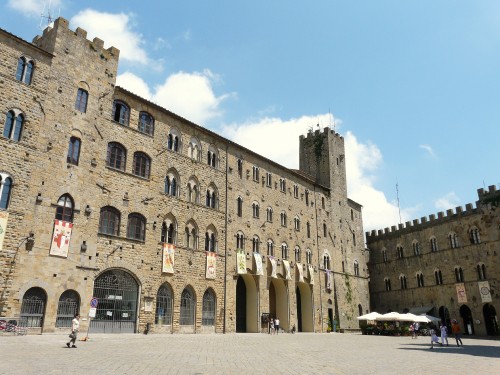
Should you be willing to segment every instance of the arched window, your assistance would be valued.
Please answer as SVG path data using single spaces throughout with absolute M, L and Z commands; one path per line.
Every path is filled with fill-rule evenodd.
M 207 164 L 212 167 L 215 168 L 217 168 L 218 164 L 218 153 L 216 148 L 212 145 L 210 145 L 207 154 Z
M 312 251 L 309 249 L 307 249 L 306 252 L 306 263 L 308 264 L 312 264 Z
M 282 178 L 281 177 L 279 181 L 280 185 L 280 191 L 286 193 L 286 179 Z
M 241 178 L 242 178 L 243 174 L 243 162 L 240 158 L 239 160 L 238 158 L 237 163 L 238 177 Z
M 443 283 L 442 272 L 438 269 L 437 268 L 434 272 L 436 285 L 442 285 Z
M 270 256 L 274 256 L 274 243 L 270 238 L 267 242 L 267 255 Z
M 186 244 L 187 247 L 191 249 L 198 249 L 198 228 L 195 222 L 191 220 L 187 224 L 185 228 Z
M 0 173 L 0 209 L 7 209 L 9 205 L 10 201 L 11 192 L 12 186 L 12 179 L 9 175 L 4 173 Z
M 196 138 L 192 137 L 190 141 L 188 147 L 188 156 L 192 159 L 198 161 L 200 161 L 200 159 L 202 151 L 200 142 Z
M 172 128 L 169 133 L 167 139 L 167 148 L 172 151 L 177 152 L 179 152 L 180 148 L 180 134 L 177 129 L 173 128 Z
M 24 115 L 19 111 L 11 110 L 7 112 L 7 114 L 3 134 L 4 137 L 12 140 L 18 142 L 20 141 L 23 129 L 24 123 Z
M 124 147 L 120 144 L 115 142 L 109 142 L 108 145 L 106 163 L 107 166 L 118 170 L 125 171 L 126 159 L 126 151 Z
M 307 222 L 306 224 L 307 238 L 310 238 L 311 236 L 311 227 L 310 222 Z
M 79 161 L 79 157 L 81 145 L 81 141 L 79 138 L 75 137 L 70 137 L 70 138 L 67 157 L 67 163 L 75 165 L 78 165 Z
M 73 214 L 74 204 L 72 199 L 70 195 L 69 194 L 65 194 L 60 197 L 57 203 L 57 205 L 55 219 L 60 220 L 67 222 L 72 222 L 73 220 Z
M 402 246 L 398 245 L 396 248 L 397 255 L 397 259 L 402 259 L 404 257 L 403 248 Z
M 259 218 L 259 204 L 257 202 L 253 202 L 252 204 L 252 208 L 253 218 Z
M 326 253 L 325 253 L 323 257 L 323 264 L 324 262 L 323 267 L 324 269 L 329 270 L 330 268 L 330 255 Z
M 237 216 L 242 217 L 242 211 L 243 203 L 243 199 L 240 197 L 238 197 L 237 200 Z
M 56 322 L 55 326 L 59 328 L 65 327 L 70 328 L 75 314 L 79 312 L 80 300 L 79 294 L 73 290 L 67 290 L 63 293 L 62 293 L 59 299 L 58 306 Z
M 419 287 L 424 287 L 424 280 L 422 272 L 418 272 L 416 275 L 417 285 Z
M 173 303 L 172 292 L 171 287 L 167 284 L 163 284 L 158 290 L 156 297 L 156 303 L 155 324 L 162 325 L 172 325 L 172 307 Z
M 309 206 L 309 191 L 307 190 L 305 190 L 305 200 L 306 206 Z
M 286 212 L 282 211 L 280 215 L 280 220 L 281 226 L 286 227 L 287 225 L 287 216 Z
M 288 246 L 284 241 L 281 246 L 282 254 L 282 259 L 288 259 L 289 254 L 288 253 Z
M 353 268 L 354 266 L 354 274 L 355 276 L 359 276 L 359 263 L 356 259 L 354 262 Z
M 301 250 L 299 246 L 296 246 L 294 250 L 295 256 L 295 261 L 297 262 L 301 262 Z
M 88 98 L 88 92 L 82 88 L 78 88 L 77 93 L 77 95 L 75 105 L 75 109 L 83 113 L 86 113 Z
M 133 164 L 133 169 L 132 173 L 137 176 L 145 178 L 149 178 L 150 174 L 150 165 L 151 161 L 149 157 L 149 156 L 144 153 L 140 152 L 136 152 L 134 153 Z
M 178 187 L 180 186 L 179 181 L 178 172 L 173 169 L 172 169 L 167 172 L 165 179 L 165 186 L 164 190 L 165 194 L 174 197 L 178 197 L 179 193 L 179 189 Z
M 272 174 L 270 172 L 266 172 L 266 186 L 268 187 L 272 187 Z
M 407 289 L 407 279 L 405 275 L 401 275 L 400 278 L 401 289 Z
M 136 213 L 132 213 L 128 215 L 127 232 L 127 238 L 141 241 L 145 241 L 146 221 L 145 217 L 140 214 Z
M 259 253 L 260 251 L 259 246 L 260 248 L 260 240 L 258 236 L 256 235 L 254 235 L 252 241 L 252 251 L 255 253 Z
M 176 221 L 175 220 L 171 218 L 167 218 L 162 224 L 161 238 L 161 242 L 165 243 L 174 244 L 176 243 L 177 225 Z
M 415 242 L 414 240 L 412 244 L 414 255 L 416 256 L 420 255 L 420 247 L 419 242 L 415 240 Z
M 478 280 L 486 280 L 486 269 L 484 264 L 481 263 L 477 265 L 476 268 Z
M 253 166 L 253 180 L 257 182 L 259 182 L 260 168 L 256 166 Z
M 217 246 L 217 239 L 215 229 L 211 225 L 207 230 L 205 234 L 205 251 L 210 252 L 216 252 Z
M 267 222 L 272 222 L 273 220 L 273 209 L 271 207 L 267 207 L 266 212 L 266 218 Z
M 474 227 L 472 228 L 471 228 L 469 233 L 470 235 L 470 240 L 471 244 L 478 244 L 481 242 L 480 239 L 480 233 L 478 228 Z
M 455 266 L 455 273 L 456 281 L 457 283 L 462 282 L 464 282 L 464 276 L 462 268 L 457 266 L 456 268 Z
M 387 251 L 388 250 L 384 249 L 382 251 L 383 262 L 386 263 L 388 262 L 388 258 Z
M 26 291 L 23 297 L 22 302 L 20 316 L 21 319 L 27 328 L 38 328 L 42 326 L 44 320 L 45 308 L 47 300 L 47 296 L 45 291 L 38 287 L 33 287 Z
M 28 85 L 30 85 L 32 81 L 32 79 L 34 68 L 34 62 L 30 59 L 23 56 L 19 58 L 16 73 L 16 80 L 20 81 Z
M 236 235 L 236 249 L 241 250 L 245 249 L 244 248 L 244 235 L 242 232 L 238 232 Z
M 457 248 L 459 246 L 458 241 L 458 235 L 456 233 L 452 232 L 448 235 L 450 246 L 453 250 L 453 248 Z
M 203 296 L 202 311 L 202 326 L 215 326 L 215 315 L 216 311 L 215 300 L 215 295 L 211 289 L 207 289 Z
M 391 282 L 389 278 L 385 278 L 384 280 L 385 284 L 385 290 L 387 291 L 391 291 Z
M 119 211 L 115 208 L 110 206 L 102 207 L 100 211 L 99 228 L 99 233 L 117 236 L 119 235 L 120 223 L 120 218 L 121 216 Z
M 119 100 L 115 100 L 113 104 L 113 108 L 112 119 L 122 125 L 127 126 L 129 125 L 129 122 L 130 110 L 128 106 L 125 102 Z
M 179 325 L 194 325 L 194 321 L 195 313 L 196 302 L 194 296 L 192 292 L 188 287 L 182 291 L 181 297 Z
M 214 209 L 218 208 L 218 196 L 216 187 L 214 185 L 210 185 L 207 190 L 206 195 L 206 206 Z
M 294 184 L 293 189 L 293 194 L 294 198 L 298 198 L 299 196 L 299 186 L 296 184 Z
M 191 177 L 188 182 L 187 188 L 188 200 L 188 201 L 194 203 L 199 203 L 200 196 L 199 184 L 196 178 L 195 177 Z
M 141 113 L 140 111 L 139 117 L 138 130 L 146 134 L 153 135 L 154 131 L 154 119 L 152 115 L 146 112 L 142 111 Z
M 294 219 L 294 227 L 295 231 L 300 231 L 300 219 L 297 215 Z
M 436 237 L 431 237 L 430 240 L 431 252 L 437 252 L 438 250 L 438 246 Z

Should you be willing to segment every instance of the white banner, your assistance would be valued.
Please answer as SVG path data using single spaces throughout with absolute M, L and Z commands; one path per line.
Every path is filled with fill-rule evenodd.
M 215 279 L 216 277 L 216 254 L 213 252 L 206 252 L 206 278 L 209 279 Z
M 258 275 L 263 275 L 263 269 L 262 258 L 260 254 L 258 253 L 254 253 L 255 265 L 256 265 L 255 274 Z
M 3 248 L 3 243 L 6 232 L 7 227 L 8 217 L 9 213 L 7 212 L 1 211 L 0 214 L 0 250 L 4 249 Z
M 314 269 L 312 265 L 309 265 L 308 268 L 309 272 L 310 284 L 313 285 L 314 283 Z
M 289 263 L 287 260 L 283 260 L 283 264 L 285 271 L 285 277 L 287 280 L 291 280 L 290 264 Z
M 332 289 L 332 284 L 331 286 L 332 278 L 331 271 L 327 269 L 325 270 L 326 274 L 326 289 L 329 291 L 333 290 Z
M 54 220 L 54 227 L 53 236 L 52 240 L 49 254 L 55 256 L 63 257 L 67 258 L 69 249 L 69 245 L 72 231 L 73 224 L 71 223 L 59 220 Z
M 270 256 L 268 257 L 271 264 L 272 269 L 271 270 L 271 277 L 273 278 L 277 278 L 276 261 L 276 259 L 274 257 Z
M 456 286 L 457 297 L 458 303 L 467 303 L 467 299 L 465 287 L 464 283 L 457 283 Z
M 175 246 L 172 244 L 163 243 L 163 253 L 162 268 L 162 272 L 167 273 L 174 273 L 174 264 Z
M 246 274 L 246 256 L 244 252 L 242 251 L 238 251 L 237 254 L 237 273 L 240 274 Z
M 481 297 L 482 303 L 492 302 L 492 298 L 490 292 L 489 282 L 487 281 L 482 281 L 478 282 L 478 285 Z
M 296 263 L 296 265 L 298 273 L 299 279 L 298 281 L 300 282 L 304 282 L 303 271 L 303 267 L 301 263 Z

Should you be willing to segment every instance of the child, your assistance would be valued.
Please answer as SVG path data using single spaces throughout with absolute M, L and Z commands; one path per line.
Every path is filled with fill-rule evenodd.
M 447 328 L 443 321 L 440 327 L 441 333 L 441 345 L 444 345 L 444 341 L 446 340 L 446 345 L 449 346 L 447 334 Z
M 438 338 L 434 329 L 432 328 L 430 332 L 431 334 L 431 348 L 429 349 L 433 349 L 433 344 L 435 343 L 439 343 L 442 347 L 442 343 L 439 342 L 439 338 Z

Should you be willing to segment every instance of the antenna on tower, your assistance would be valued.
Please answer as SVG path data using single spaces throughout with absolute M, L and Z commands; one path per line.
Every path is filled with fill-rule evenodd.
M 40 24 L 39 26 L 41 30 L 42 30 L 49 26 L 53 23 L 54 18 L 53 17 L 52 11 L 51 0 L 49 0 L 48 6 L 47 6 L 45 1 L 44 3 L 42 12 L 40 16 Z
M 400 205 L 399 194 L 398 181 L 396 184 L 397 200 L 398 209 L 399 217 L 399 221 L 400 225 L 402 223 L 401 216 Z

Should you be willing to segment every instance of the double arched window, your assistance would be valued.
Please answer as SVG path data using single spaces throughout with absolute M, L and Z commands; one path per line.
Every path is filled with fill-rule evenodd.
M 244 235 L 240 230 L 236 235 L 236 249 L 241 250 L 245 249 L 244 248 Z
M 23 56 L 19 58 L 16 73 L 16 80 L 20 81 L 28 85 L 30 85 L 32 81 L 33 74 L 34 68 L 34 63 L 31 59 L 24 56 Z
M 199 203 L 199 197 L 200 193 L 198 180 L 196 179 L 197 178 L 193 176 L 189 179 L 187 187 L 187 197 L 189 202 L 195 203 Z
M 190 249 L 198 249 L 198 228 L 195 222 L 191 220 L 186 224 L 185 231 L 185 239 L 186 247 Z
M 210 226 L 211 227 L 208 227 L 206 232 L 205 235 L 205 251 L 210 252 L 216 252 L 217 250 L 217 234 L 214 227 Z
M 267 255 L 270 256 L 274 256 L 274 243 L 270 238 L 267 242 Z
M 424 280 L 422 272 L 418 272 L 416 275 L 417 285 L 417 287 L 424 287 Z
M 214 209 L 218 208 L 218 203 L 217 190 L 215 186 L 214 185 L 210 185 L 207 189 L 206 196 L 206 206 Z
M 0 209 L 7 209 L 9 205 L 10 201 L 11 191 L 13 182 L 11 176 L 5 173 L 0 173 Z
M 296 246 L 294 250 L 295 256 L 295 260 L 296 262 L 300 262 L 301 260 L 301 250 L 299 246 Z
M 285 211 L 282 211 L 280 214 L 280 220 L 281 226 L 286 227 L 287 225 L 287 215 Z
M 212 167 L 215 168 L 217 168 L 218 160 L 218 155 L 217 150 L 215 147 L 211 145 L 207 153 L 207 164 Z
M 167 142 L 167 149 L 168 149 L 175 152 L 179 152 L 180 146 L 180 133 L 176 130 L 178 129 L 171 129 L 169 135 L 168 133 Z
M 179 194 L 179 180 L 177 170 L 176 172 L 173 168 L 167 172 L 167 174 L 165 178 L 165 185 L 164 190 L 165 194 L 173 197 L 177 197 Z
M 284 241 L 281 245 L 282 257 L 282 259 L 288 259 L 289 254 L 288 253 L 288 246 Z
M 198 161 L 200 161 L 201 153 L 202 152 L 201 145 L 198 139 L 197 139 L 193 137 L 190 141 L 188 147 L 188 156 L 192 159 Z
M 260 212 L 259 204 L 258 203 L 254 201 L 252 204 L 252 208 L 253 218 L 259 218 Z
M 176 243 L 177 233 L 177 222 L 174 217 L 170 214 L 169 214 L 162 224 L 161 235 L 161 242 L 164 243 L 174 244 Z
M 18 142 L 20 141 L 23 129 L 24 123 L 24 117 L 22 113 L 18 110 L 11 110 L 7 112 L 7 114 L 3 134 L 4 137 L 12 140 Z

